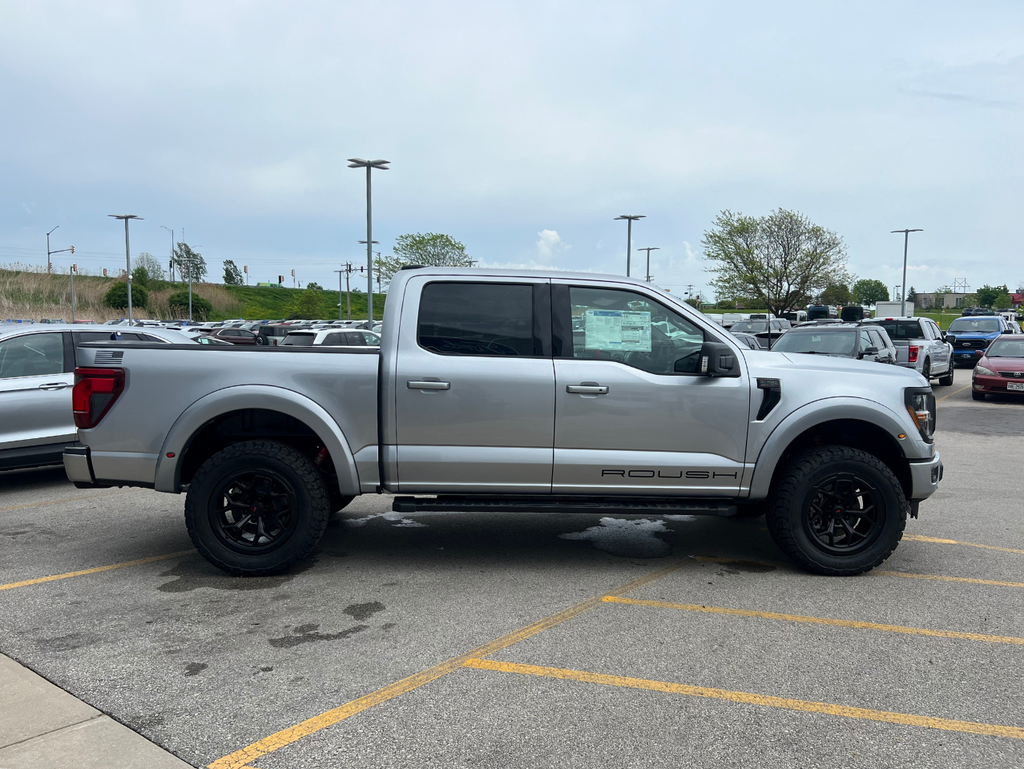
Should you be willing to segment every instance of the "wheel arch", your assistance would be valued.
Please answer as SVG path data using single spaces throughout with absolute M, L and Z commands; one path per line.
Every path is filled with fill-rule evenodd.
M 792 414 L 775 429 L 758 456 L 751 484 L 750 499 L 765 499 L 792 455 L 806 448 L 827 445 L 841 445 L 862 450 L 877 457 L 890 468 L 899 481 L 907 498 L 911 498 L 912 480 L 909 463 L 905 450 L 894 436 L 906 432 L 906 428 L 900 424 L 889 410 L 876 403 L 848 402 L 821 406 Z
M 261 438 L 288 443 L 313 459 L 320 446 L 327 449 L 329 455 L 322 468 L 330 477 L 332 469 L 341 495 L 359 494 L 359 480 L 355 462 L 348 442 L 337 423 L 321 406 L 304 395 L 282 388 L 257 384 L 220 389 L 196 401 L 178 417 L 165 439 L 158 458 L 155 479 L 155 489 L 179 493 L 201 464 L 219 450 L 235 443 Z

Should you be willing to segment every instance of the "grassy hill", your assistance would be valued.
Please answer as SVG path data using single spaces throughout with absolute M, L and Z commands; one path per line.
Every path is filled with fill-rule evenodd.
M 0 320 L 18 318 L 25 319 L 58 318 L 71 321 L 70 275 L 14 269 L 0 269 Z M 213 307 L 210 320 L 243 317 L 252 320 L 286 318 L 296 310 L 305 290 L 299 289 L 195 283 L 192 293 L 207 299 Z M 103 297 L 117 279 L 98 276 L 76 275 L 74 282 L 76 318 L 103 321 L 122 317 L 124 312 L 103 306 Z M 170 319 L 174 317 L 168 304 L 169 296 L 188 285 L 154 280 L 149 287 L 149 303 L 146 309 L 135 308 L 134 316 L 140 318 Z M 338 291 L 317 292 L 321 301 L 315 315 L 324 318 L 338 318 Z M 353 319 L 366 318 L 366 295 L 353 293 L 351 297 Z M 383 315 L 384 295 L 377 294 L 374 300 L 374 316 L 379 319 Z

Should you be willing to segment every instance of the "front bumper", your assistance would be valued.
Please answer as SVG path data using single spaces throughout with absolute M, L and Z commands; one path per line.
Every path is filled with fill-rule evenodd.
M 932 458 L 919 461 L 911 461 L 910 465 L 912 490 L 910 498 L 912 502 L 925 499 L 937 491 L 938 485 L 942 479 L 944 470 L 939 453 L 937 451 Z
M 1008 385 L 1013 384 L 1020 386 L 1024 385 L 1024 378 L 1013 378 L 997 376 L 978 375 L 976 372 L 972 382 L 972 387 L 975 392 L 1009 395 L 1019 395 L 1024 396 L 1024 390 L 1010 390 Z

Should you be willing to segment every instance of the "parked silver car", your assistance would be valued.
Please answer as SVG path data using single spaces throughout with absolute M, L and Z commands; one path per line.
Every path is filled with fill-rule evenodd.
M 98 325 L 4 324 L 0 326 L 0 470 L 61 463 L 64 448 L 75 444 L 77 438 L 72 408 L 72 390 L 76 360 L 75 349 L 79 343 L 100 341 L 153 343 L 190 343 L 180 332 L 163 329 L 134 329 Z

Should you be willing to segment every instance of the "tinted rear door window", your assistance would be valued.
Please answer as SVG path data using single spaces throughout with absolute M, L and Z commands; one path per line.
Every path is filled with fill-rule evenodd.
M 418 340 L 421 347 L 435 353 L 453 355 L 502 356 L 532 356 L 536 355 L 533 331 L 533 285 L 527 284 L 470 283 L 466 282 L 450 283 L 435 282 L 425 286 L 421 295 L 418 325 Z

